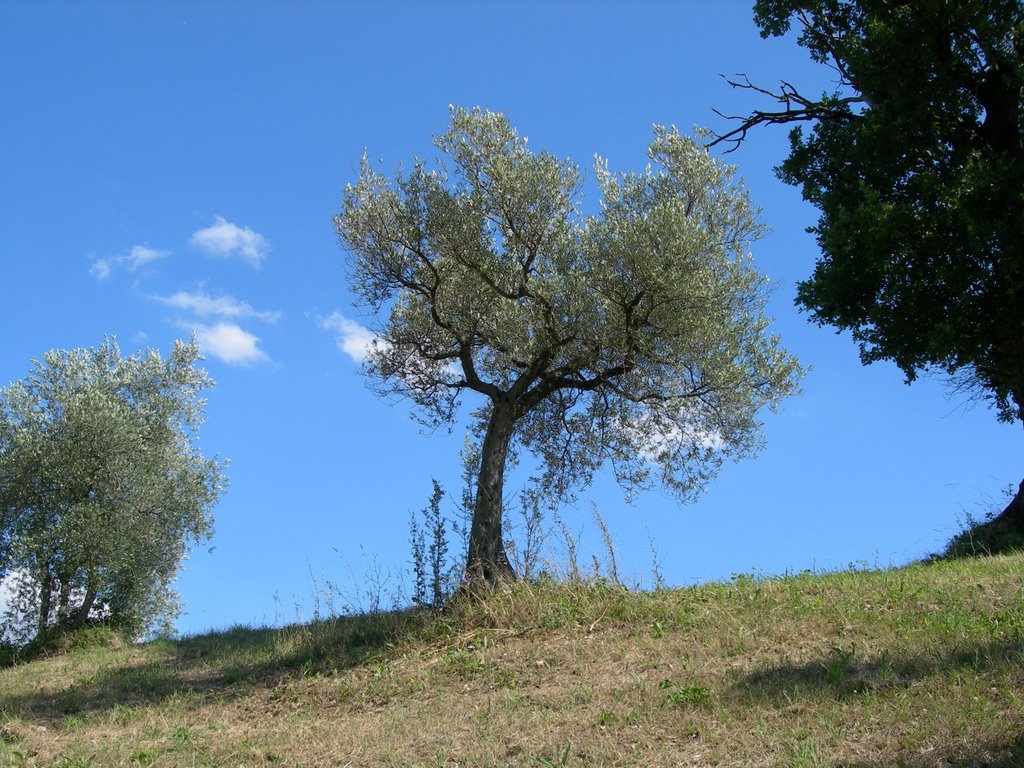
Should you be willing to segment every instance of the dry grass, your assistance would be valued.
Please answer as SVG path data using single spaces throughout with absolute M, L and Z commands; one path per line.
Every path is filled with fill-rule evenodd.
M 768 579 L 740 578 L 726 584 L 640 594 L 604 584 L 525 586 L 456 608 L 440 617 L 415 612 L 358 617 L 278 630 L 243 628 L 184 640 L 121 648 L 81 649 L 0 672 L 0 765 L 127 766 L 671 766 L 724 765 L 834 766 L 1024 766 L 1024 556 L 1016 555 L 895 570 Z

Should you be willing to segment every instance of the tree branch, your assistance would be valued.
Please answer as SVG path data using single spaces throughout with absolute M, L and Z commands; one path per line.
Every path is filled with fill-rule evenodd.
M 714 139 L 704 146 L 709 148 L 724 142 L 733 144 L 725 153 L 735 151 L 746 137 L 750 129 L 762 124 L 781 124 L 822 120 L 855 120 L 860 118 L 848 109 L 849 104 L 862 103 L 868 104 L 868 100 L 862 95 L 815 101 L 800 94 L 793 85 L 781 80 L 779 92 L 775 92 L 752 83 L 747 75 L 741 73 L 742 82 L 723 77 L 732 88 L 753 91 L 771 98 L 786 108 L 776 112 L 756 110 L 746 116 L 725 114 L 716 109 L 712 111 L 728 120 L 741 121 L 738 127 L 724 134 L 712 132 Z

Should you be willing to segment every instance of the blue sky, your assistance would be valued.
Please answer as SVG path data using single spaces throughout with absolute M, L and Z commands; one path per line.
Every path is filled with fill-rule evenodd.
M 408 559 L 408 517 L 427 502 L 433 476 L 455 494 L 460 488 L 462 433 L 424 435 L 404 406 L 375 398 L 343 347 L 341 316 L 358 323 L 331 219 L 365 149 L 388 168 L 434 154 L 430 140 L 446 128 L 449 104 L 502 109 L 533 147 L 573 158 L 586 168 L 598 152 L 618 171 L 643 167 L 652 124 L 726 126 L 712 108 L 739 114 L 755 105 L 752 95 L 730 91 L 719 75 L 744 72 L 767 86 L 784 79 L 814 93 L 830 80 L 791 40 L 761 40 L 747 1 L 681 2 L 40 3 L 10 2 L 0 5 L 0 86 L 0 255 L 6 289 L 0 307 L 0 384 L 20 378 L 47 349 L 97 345 L 110 333 L 127 349 L 160 347 L 196 332 L 214 380 L 201 446 L 230 459 L 231 487 L 215 511 L 218 529 L 210 545 L 192 553 L 178 585 L 187 605 L 181 631 L 293 618 L 314 608 L 315 582 L 359 580 L 366 570 L 399 571 Z M 786 347 L 810 367 L 801 395 L 765 417 L 766 448 L 758 458 L 727 466 L 700 501 L 685 507 L 656 491 L 627 504 L 609 477 L 601 477 L 563 517 L 588 551 L 601 549 L 589 502 L 596 504 L 615 539 L 620 573 L 651 583 L 648 537 L 654 539 L 668 583 L 685 584 L 751 570 L 768 572 L 904 562 L 940 548 L 965 517 L 1000 505 L 1004 488 L 1020 481 L 1021 429 L 997 423 L 992 410 L 951 396 L 939 376 L 907 386 L 892 364 L 862 367 L 849 337 L 813 326 L 792 306 L 796 282 L 810 274 L 817 252 L 808 228 L 817 213 L 772 173 L 787 151 L 784 130 L 756 132 L 729 160 L 737 164 L 773 233 L 753 249 L 758 265 L 778 284 L 769 307 Z

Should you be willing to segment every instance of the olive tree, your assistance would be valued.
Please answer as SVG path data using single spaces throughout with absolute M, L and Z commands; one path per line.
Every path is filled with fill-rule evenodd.
M 433 425 L 452 423 L 465 393 L 482 398 L 475 415 L 481 440 L 479 469 L 467 555 L 467 579 L 492 586 L 514 578 L 502 536 L 503 483 L 509 458 L 522 448 L 539 458 L 544 489 L 558 499 L 586 485 L 606 461 L 629 492 L 659 480 L 682 500 L 697 495 L 725 459 L 751 455 L 760 444 L 757 412 L 793 392 L 800 368 L 769 332 L 765 309 L 767 279 L 756 271 L 747 248 L 764 231 L 747 194 L 729 167 L 717 163 L 695 140 L 658 126 L 647 154 L 657 170 L 615 175 L 599 157 L 594 168 L 601 198 L 599 214 L 583 213 L 581 172 L 573 162 L 531 150 L 501 113 L 452 107 L 450 128 L 434 142 L 443 155 L 432 167 L 417 159 L 410 172 L 387 178 L 363 158 L 358 181 L 345 187 L 342 211 L 334 218 L 340 241 L 348 252 L 352 290 L 379 320 L 365 370 L 381 392 L 410 397 L 420 418 Z
M 115 341 L 107 340 L 98 348 L 51 351 L 35 362 L 29 376 L 0 390 L 0 543 L 0 574 L 12 574 L 21 587 L 11 607 L 16 615 L 8 616 L 8 629 L 22 628 L 21 638 L 56 626 L 73 627 L 99 615 L 115 626 L 134 633 L 172 616 L 177 605 L 170 587 L 190 543 L 209 537 L 212 531 L 211 509 L 225 487 L 222 461 L 203 458 L 196 443 L 206 404 L 199 394 L 213 383 L 196 363 L 200 358 L 197 344 L 177 342 L 165 361 L 157 350 L 124 357 Z

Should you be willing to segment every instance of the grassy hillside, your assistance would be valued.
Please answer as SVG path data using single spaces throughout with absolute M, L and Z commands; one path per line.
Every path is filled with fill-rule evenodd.
M 241 628 L 172 642 L 116 647 L 86 647 L 0 671 L 0 765 L 305 766 L 686 766 L 710 765 L 849 766 L 1024 766 L 1024 554 L 913 566 L 906 569 L 766 579 L 737 578 L 732 583 L 640 594 L 600 585 L 525 586 L 440 617 L 414 613 L 356 617 L 282 629 Z

